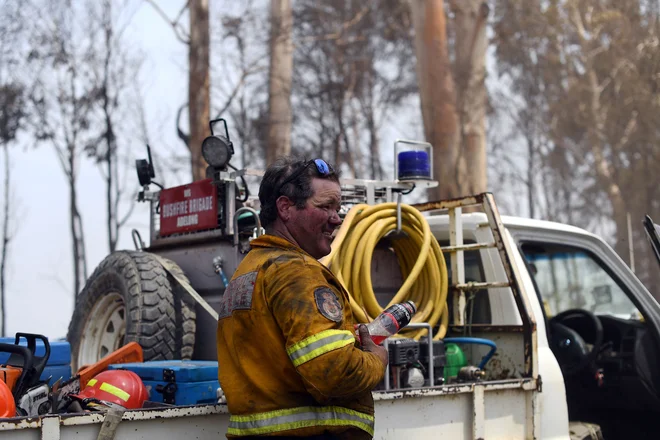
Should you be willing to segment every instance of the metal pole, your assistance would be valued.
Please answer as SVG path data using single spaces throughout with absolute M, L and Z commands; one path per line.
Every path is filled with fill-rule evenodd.
M 626 215 L 627 217 L 628 242 L 630 261 L 630 266 L 633 273 L 635 273 L 635 262 L 634 255 L 633 236 L 632 231 L 631 216 L 629 211 Z

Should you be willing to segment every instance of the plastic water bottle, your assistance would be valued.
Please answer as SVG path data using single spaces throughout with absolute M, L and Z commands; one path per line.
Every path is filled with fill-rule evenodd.
M 413 316 L 417 312 L 417 307 L 413 301 L 406 301 L 406 302 L 392 305 L 386 309 L 377 317 L 373 321 L 367 325 L 370 335 L 375 344 L 380 344 L 387 338 L 397 333 L 403 328 L 410 323 Z

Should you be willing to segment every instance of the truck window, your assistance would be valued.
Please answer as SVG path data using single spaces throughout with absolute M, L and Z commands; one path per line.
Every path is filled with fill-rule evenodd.
M 584 309 L 600 315 L 608 314 L 623 319 L 640 319 L 641 315 L 619 283 L 605 268 L 603 264 L 592 254 L 582 249 L 570 246 L 551 244 L 535 244 L 522 244 L 522 249 L 543 300 L 546 314 L 550 317 L 569 309 Z
M 466 322 L 473 324 L 491 324 L 492 320 L 491 315 L 491 307 L 487 289 L 480 289 L 473 294 L 468 294 L 466 298 L 468 307 L 466 309 Z M 464 251 L 465 277 L 465 282 L 486 282 L 481 257 L 479 251 Z M 453 284 L 451 266 L 451 260 L 448 253 L 445 257 L 447 266 L 449 286 Z M 448 297 L 449 306 L 451 311 L 453 305 L 453 296 L 450 290 Z M 443 244 L 447 246 L 448 242 Z

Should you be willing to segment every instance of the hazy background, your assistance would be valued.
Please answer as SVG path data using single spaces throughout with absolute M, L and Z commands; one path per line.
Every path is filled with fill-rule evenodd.
M 458 183 L 440 175 L 440 187 L 458 191 L 493 190 L 503 213 L 568 222 L 602 235 L 628 263 L 633 248 L 637 272 L 655 296 L 658 268 L 647 249 L 641 225 L 644 213 L 660 219 L 658 198 L 660 150 L 660 51 L 657 1 L 633 0 L 560 0 L 422 1 L 293 1 L 291 120 L 288 144 L 292 152 L 325 157 L 341 166 L 347 176 L 390 179 L 395 138 L 426 139 L 455 154 L 456 168 L 440 154 L 435 158 L 446 169 L 456 169 Z M 0 1 L 0 119 L 2 206 L 5 336 L 20 331 L 41 333 L 52 338 L 65 337 L 77 288 L 109 251 L 106 167 L 107 127 L 103 104 L 104 95 L 112 118 L 114 163 L 111 199 L 116 203 L 117 249 L 134 248 L 129 231 L 135 227 L 147 239 L 147 205 L 132 203 L 139 188 L 134 167 L 134 159 L 146 157 L 145 143 L 152 145 L 158 181 L 168 187 L 192 181 L 190 151 L 183 139 L 191 133 L 188 120 L 189 45 L 181 41 L 191 34 L 190 16 L 184 0 L 52 1 Z M 271 6 L 283 1 L 236 2 L 209 0 L 210 117 L 225 116 L 236 148 L 235 166 L 263 167 L 272 151 L 269 70 L 272 59 Z M 76 207 L 86 255 L 73 258 L 71 187 L 76 188 Z M 444 33 L 422 51 L 416 38 L 422 7 L 422 23 Z M 482 125 L 483 151 L 473 148 L 470 131 Z M 443 106 L 436 119 L 423 117 L 422 107 Z M 450 112 L 457 121 L 450 132 L 430 129 L 432 124 L 446 127 Z M 439 10 L 444 12 L 445 24 L 424 19 Z M 485 167 L 478 177 L 469 174 L 482 161 Z M 61 159 L 73 157 L 74 173 Z M 447 65 L 432 64 L 445 52 Z M 413 201 L 426 198 L 425 192 L 417 192 Z M 482 52 L 480 60 L 465 56 Z M 109 79 L 103 87 L 104 65 Z M 628 242 L 628 218 L 633 240 Z

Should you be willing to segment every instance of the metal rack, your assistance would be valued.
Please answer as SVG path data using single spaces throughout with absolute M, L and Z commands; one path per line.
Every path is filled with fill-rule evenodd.
M 449 220 L 450 245 L 442 248 L 442 252 L 450 254 L 452 281 L 451 289 L 453 298 L 453 310 L 452 319 L 453 325 L 460 326 L 466 325 L 465 319 L 466 301 L 466 292 L 491 288 L 510 288 L 512 292 L 522 320 L 524 344 L 525 376 L 536 377 L 538 373 L 538 365 L 534 355 L 537 351 L 537 335 L 536 324 L 531 314 L 531 307 L 526 297 L 522 293 L 522 283 L 520 274 L 517 267 L 512 260 L 514 251 L 509 242 L 504 239 L 504 227 L 492 193 L 482 193 L 477 195 L 441 201 L 421 203 L 412 206 L 423 212 L 447 212 Z M 465 270 L 464 251 L 497 248 L 506 276 L 506 280 L 478 283 L 465 281 Z M 463 236 L 462 213 L 464 208 L 478 208 L 486 215 L 489 227 L 493 236 L 493 242 L 488 243 L 464 244 Z

